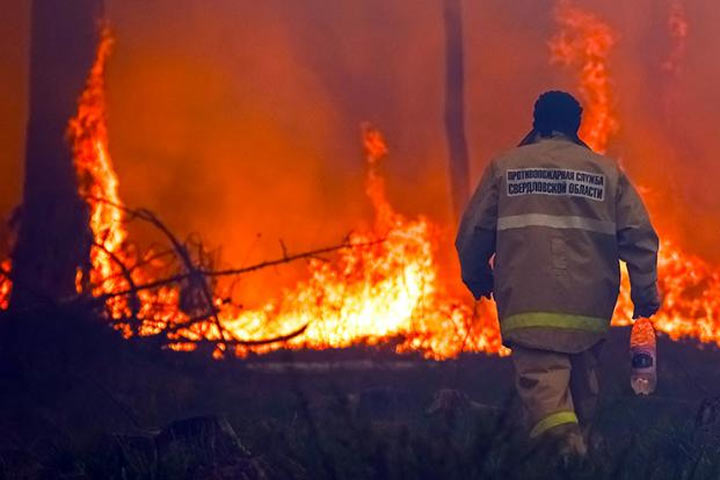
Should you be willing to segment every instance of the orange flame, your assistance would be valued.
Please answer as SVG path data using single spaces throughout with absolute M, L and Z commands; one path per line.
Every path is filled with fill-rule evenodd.
M 106 63 L 111 52 L 113 41 L 108 29 L 103 28 L 95 62 L 90 71 L 85 88 L 78 102 L 78 112 L 68 123 L 68 137 L 71 143 L 78 184 L 78 193 L 87 201 L 90 211 L 90 225 L 95 241 L 91 254 L 92 269 L 90 273 L 90 282 L 100 286 L 105 280 L 116 276 L 118 267 L 110 257 L 115 254 L 123 255 L 122 247 L 127 237 L 127 232 L 123 224 L 124 212 L 115 206 L 122 205 L 118 191 L 119 182 L 114 170 L 108 149 L 108 135 L 106 121 L 106 105 L 104 80 Z M 81 275 L 77 283 L 83 282 Z M 79 292 L 83 288 L 80 283 Z
M 584 121 L 579 133 L 580 137 L 594 150 L 601 153 L 605 153 L 610 137 L 619 129 L 619 124 L 614 115 L 612 87 L 608 65 L 608 57 L 612 48 L 616 43 L 616 36 L 610 27 L 593 14 L 572 6 L 568 1 L 560 1 L 555 11 L 556 19 L 561 27 L 560 32 L 552 38 L 549 44 L 553 62 L 576 67 L 579 71 L 579 89 L 585 104 Z
M 375 209 L 375 222 L 372 229 L 351 233 L 349 243 L 364 246 L 344 250 L 335 263 L 312 258 L 309 265 L 309 280 L 300 283 L 293 289 L 283 293 L 282 300 L 270 302 L 260 309 L 247 311 L 234 311 L 230 308 L 221 313 L 222 325 L 238 338 L 268 338 L 277 337 L 307 325 L 304 333 L 286 342 L 254 347 L 236 347 L 236 354 L 243 356 L 250 352 L 262 353 L 281 348 L 310 348 L 315 349 L 340 348 L 358 344 L 376 345 L 393 341 L 397 352 L 417 351 L 430 358 L 447 358 L 455 356 L 464 350 L 498 352 L 501 347 L 496 321 L 494 328 L 482 329 L 480 324 L 473 324 L 473 311 L 466 303 L 445 294 L 438 278 L 438 268 L 434 253 L 437 249 L 438 231 L 426 218 L 409 219 L 396 212 L 386 199 L 383 179 L 375 170 L 388 151 L 381 133 L 368 125 L 363 127 L 363 138 L 369 170 L 366 191 Z M 188 339 L 196 340 L 206 333 L 193 330 L 181 332 Z
M 90 261 L 91 267 L 88 275 L 80 271 L 76 283 L 79 294 L 89 285 L 93 296 L 128 291 L 133 284 L 142 284 L 152 278 L 148 271 L 152 263 L 145 268 L 135 268 L 140 263 L 144 263 L 154 252 L 149 252 L 139 261 L 137 251 L 127 242 L 128 236 L 124 206 L 119 194 L 119 182 L 109 154 L 105 90 L 105 69 L 114 41 L 108 28 L 104 28 L 101 33 L 96 59 L 89 73 L 85 89 L 79 98 L 77 114 L 69 121 L 68 136 L 72 149 L 78 181 L 78 194 L 87 200 L 90 212 L 90 225 L 94 238 Z M 140 330 L 144 335 L 156 333 L 173 321 L 185 321 L 184 317 L 177 307 L 179 295 L 177 289 L 172 287 L 162 287 L 154 291 L 146 290 L 138 292 L 137 317 L 145 321 Z M 107 308 L 112 319 L 120 320 L 133 314 L 130 300 L 125 296 L 116 296 L 107 299 Z M 124 333 L 130 335 L 127 325 L 121 325 Z

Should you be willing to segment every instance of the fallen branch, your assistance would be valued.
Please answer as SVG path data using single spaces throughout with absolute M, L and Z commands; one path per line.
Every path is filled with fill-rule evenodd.
M 181 244 L 170 230 L 149 210 L 142 209 L 136 211 L 138 217 L 148 221 L 161 231 L 170 241 L 178 256 L 182 261 L 187 271 L 187 275 L 186 279 L 191 283 L 199 287 L 205 300 L 213 322 L 218 329 L 220 336 L 224 339 L 226 335 L 225 330 L 220 321 L 217 315 L 217 310 L 214 304 L 213 296 L 209 290 L 202 273 L 195 266 L 186 248 Z
M 218 344 L 221 343 L 230 346 L 258 346 L 287 341 L 304 333 L 310 325 L 306 324 L 301 327 L 287 334 L 269 338 L 254 340 L 246 340 L 234 338 L 229 340 L 219 340 L 203 339 L 200 341 Z M 192 340 L 184 339 L 169 339 L 171 343 L 180 343 L 187 342 L 194 343 Z
M 291 339 L 295 337 L 300 335 L 306 331 L 310 324 L 306 324 L 294 331 L 284 335 L 272 338 L 267 339 L 251 340 L 241 340 L 237 339 L 230 342 L 231 345 L 250 346 L 255 346 L 264 345 L 272 343 L 283 342 Z
M 312 258 L 324 253 L 329 253 L 345 249 L 354 248 L 362 248 L 382 243 L 385 239 L 380 239 L 376 241 L 370 242 L 342 244 L 334 246 L 321 248 L 314 250 L 286 256 L 272 260 L 262 262 L 250 266 L 239 268 L 212 271 L 202 270 L 198 270 L 198 273 L 210 277 L 234 276 L 249 273 L 266 268 L 283 264 L 303 259 Z M 189 278 L 191 274 L 183 273 L 139 285 L 134 288 L 128 289 L 121 291 L 104 294 L 94 298 L 95 301 L 104 301 L 115 297 L 132 294 L 139 291 L 157 288 L 181 281 Z
M 123 276 L 132 290 L 136 285 L 132 277 L 131 272 L 117 255 L 113 252 L 109 250 L 102 244 L 95 242 L 93 246 L 100 249 L 107 254 L 112 261 L 116 263 L 121 270 Z M 136 318 L 140 308 L 140 301 L 136 291 L 132 296 L 130 300 L 131 312 L 133 317 Z M 103 281 L 107 281 L 107 279 L 103 279 Z
M 203 274 L 209 276 L 228 276 L 248 273 L 265 268 L 275 266 L 280 264 L 287 263 L 301 259 L 314 258 L 321 254 L 334 252 L 339 250 L 351 248 L 360 248 L 375 245 L 384 242 L 384 239 L 379 239 L 375 241 L 359 243 L 345 243 L 335 246 L 327 247 L 292 255 L 285 255 L 281 258 L 269 261 L 265 261 L 251 266 L 241 268 L 213 271 L 204 271 Z
M 286 341 L 303 333 L 308 327 L 308 323 L 290 333 L 276 337 L 256 340 L 237 339 L 232 332 L 225 329 L 219 318 L 214 296 L 209 287 L 207 279 L 214 278 L 236 276 L 304 259 L 311 259 L 328 262 L 322 255 L 350 248 L 363 248 L 382 243 L 384 239 L 361 243 L 351 243 L 350 233 L 343 239 L 341 244 L 312 250 L 291 255 L 283 239 L 279 240 L 282 253 L 281 257 L 245 267 L 215 270 L 206 266 L 212 264 L 206 260 L 205 251 L 199 241 L 192 243 L 198 247 L 197 258 L 195 262 L 190 254 L 188 243 L 182 243 L 159 219 L 153 212 L 145 209 L 131 209 L 102 198 L 86 197 L 87 199 L 107 204 L 126 213 L 128 220 L 138 219 L 147 222 L 160 231 L 172 247 L 162 251 L 161 255 L 174 254 L 175 259 L 179 261 L 184 271 L 156 280 L 141 284 L 134 282 L 132 273 L 142 263 L 147 263 L 149 259 L 138 260 L 137 265 L 131 266 L 125 265 L 119 257 L 100 246 L 120 268 L 122 277 L 126 279 L 129 288 L 100 295 L 90 300 L 95 304 L 106 304 L 109 299 L 131 295 L 133 300 L 132 317 L 137 320 L 139 299 L 138 295 L 140 291 L 152 290 L 178 283 L 189 282 L 189 286 L 198 288 L 207 307 L 207 313 L 201 313 L 181 323 L 164 323 L 160 330 L 170 342 L 184 340 L 167 338 L 168 335 L 178 334 L 181 330 L 190 330 L 194 325 L 209 321 L 217 327 L 220 338 L 215 340 L 203 339 L 205 341 L 226 346 L 255 346 Z M 156 309 L 175 308 L 175 305 L 157 305 Z M 115 323 L 125 323 L 130 319 L 122 319 Z

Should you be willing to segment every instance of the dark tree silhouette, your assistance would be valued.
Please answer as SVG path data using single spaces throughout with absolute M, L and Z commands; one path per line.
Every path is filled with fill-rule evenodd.
M 461 0 L 444 0 L 443 8 L 444 13 L 446 68 L 445 107 L 444 117 L 449 153 L 449 163 L 450 185 L 453 211 L 455 218 L 459 218 L 469 196 L 469 160 L 464 121 L 464 62 Z
M 86 77 L 93 62 L 100 29 L 99 24 L 103 14 L 104 0 L 34 0 L 32 6 L 31 37 L 29 122 L 27 128 L 23 202 L 19 212 L 19 229 L 13 256 L 13 276 L 14 284 L 10 308 L 26 307 L 42 300 L 58 300 L 73 293 L 77 267 L 87 263 L 91 240 L 85 202 L 79 198 L 70 146 L 66 139 L 66 130 L 69 118 L 75 113 L 78 98 L 84 87 Z

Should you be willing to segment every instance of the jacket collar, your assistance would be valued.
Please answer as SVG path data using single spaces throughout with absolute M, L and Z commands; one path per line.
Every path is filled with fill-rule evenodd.
M 570 136 L 562 132 L 554 131 L 552 133 L 549 137 L 542 137 L 539 132 L 533 128 L 521 141 L 518 146 L 523 146 L 537 143 L 548 140 L 555 140 L 571 142 L 586 148 L 590 149 L 590 147 L 577 136 Z

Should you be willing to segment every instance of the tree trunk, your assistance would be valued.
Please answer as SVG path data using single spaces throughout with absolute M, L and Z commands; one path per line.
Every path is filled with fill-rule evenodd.
M 446 55 L 446 71 L 445 108 L 444 117 L 449 153 L 450 188 L 454 217 L 458 220 L 469 197 L 469 166 L 467 141 L 465 136 L 464 113 L 464 63 L 461 0 L 444 0 L 445 51 Z
M 87 205 L 77 194 L 77 184 L 71 151 L 66 136 L 67 122 L 76 112 L 78 98 L 83 90 L 88 72 L 92 65 L 99 36 L 99 23 L 103 15 L 103 0 L 34 0 L 32 7 L 31 38 L 29 123 L 27 129 L 24 188 L 17 241 L 13 254 L 13 289 L 10 308 L 31 306 L 40 301 L 55 301 L 74 293 L 76 269 L 88 262 L 91 235 L 89 231 Z

